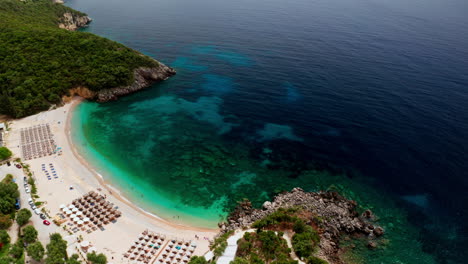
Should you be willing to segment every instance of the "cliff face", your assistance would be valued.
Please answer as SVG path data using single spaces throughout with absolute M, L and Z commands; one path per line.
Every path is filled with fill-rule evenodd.
M 59 28 L 68 29 L 66 30 L 74 31 L 80 28 L 85 26 L 93 20 L 87 16 L 83 16 L 75 14 L 69 13 L 71 12 L 66 12 L 66 14 L 65 12 L 60 20 L 59 27 Z
M 154 83 L 165 80 L 172 76 L 176 74 L 175 70 L 163 64 L 159 63 L 159 67 L 149 68 L 139 68 L 134 71 L 134 81 L 131 85 L 113 88 L 102 90 L 96 93 L 95 99 L 99 102 L 104 102 L 108 101 L 115 100 L 119 97 L 125 95 L 130 94 L 148 87 Z

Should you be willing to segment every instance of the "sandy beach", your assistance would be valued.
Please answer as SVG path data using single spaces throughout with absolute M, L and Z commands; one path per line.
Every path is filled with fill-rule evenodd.
M 10 130 L 6 137 L 6 144 L 13 152 L 16 157 L 21 157 L 20 140 L 20 130 L 31 126 L 49 123 L 55 142 L 62 151 L 61 155 L 56 154 L 49 156 L 23 161 L 30 166 L 37 184 L 39 198 L 36 200 L 45 202 L 45 207 L 51 217 L 60 213 L 60 205 L 68 205 L 74 200 L 91 191 L 95 191 L 106 196 L 107 200 L 115 205 L 122 212 L 122 216 L 116 222 L 105 225 L 103 231 L 99 230 L 89 233 L 81 231 L 74 233 L 74 237 L 90 242 L 98 251 L 103 253 L 108 257 L 108 261 L 114 263 L 126 263 L 130 261 L 122 256 L 131 246 L 142 231 L 147 230 L 164 235 L 168 240 L 173 239 L 187 241 L 197 245 L 194 255 L 204 255 L 209 249 L 209 243 L 208 239 L 212 239 L 218 230 L 198 228 L 176 224 L 150 214 L 134 205 L 107 182 L 78 154 L 71 141 L 71 118 L 74 107 L 81 102 L 81 98 L 74 98 L 71 102 L 54 110 L 44 112 L 25 118 L 10 122 L 9 126 Z M 42 170 L 42 164 L 53 164 L 57 173 L 58 177 L 49 181 Z M 59 231 L 67 235 L 63 229 L 57 227 L 52 224 L 48 233 Z

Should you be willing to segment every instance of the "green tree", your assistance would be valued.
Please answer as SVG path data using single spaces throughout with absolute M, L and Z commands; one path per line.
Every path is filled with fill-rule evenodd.
M 0 243 L 4 244 L 5 245 L 10 243 L 10 237 L 6 230 L 0 230 Z
M 66 262 L 66 264 L 80 264 L 81 262 L 79 260 L 79 256 L 77 254 L 73 254 Z
M 12 181 L 12 177 L 8 175 L 0 182 L 0 214 L 6 215 L 9 214 L 13 213 L 15 210 L 15 206 L 16 200 L 19 196 L 18 185 Z M 5 222 L 0 224 L 0 228 L 4 228 L 4 223 L 8 222 L 7 219 L 1 219 L 6 221 L 3 221 Z
M 47 252 L 47 256 L 45 260 L 45 264 L 64 264 L 66 259 L 68 258 L 66 250 L 67 246 L 67 242 L 66 241 L 62 239 L 61 235 L 57 233 L 55 233 L 50 235 L 50 243 L 46 246 Z
M 249 264 L 249 261 L 245 259 L 240 257 L 236 257 L 233 261 L 230 262 L 230 264 Z
M 21 226 L 25 225 L 28 222 L 32 215 L 31 211 L 29 209 L 23 208 L 18 211 L 16 218 L 16 222 Z
M 208 264 L 207 260 L 202 256 L 193 256 L 188 263 L 191 264 Z
M 4 160 L 10 158 L 12 155 L 12 153 L 8 148 L 4 147 L 0 147 L 0 160 Z
M 10 215 L 0 215 L 0 229 L 7 229 L 12 226 L 12 221 L 10 217 Z
M 94 252 L 87 254 L 87 260 L 93 264 L 105 264 L 107 263 L 107 259 L 105 255 L 101 253 L 99 254 L 97 254 Z
M 11 264 L 15 263 L 15 259 L 11 258 L 13 257 L 7 256 L 2 256 L 4 257 L 0 257 L 0 264 Z
M 26 243 L 32 243 L 36 241 L 37 239 L 38 233 L 36 229 L 31 225 L 29 225 L 23 228 L 23 241 Z
M 36 241 L 28 246 L 26 250 L 27 250 L 28 255 L 32 258 L 37 261 L 41 261 L 44 256 L 45 250 L 42 244 L 38 241 Z
M 23 242 L 20 238 L 16 243 L 12 245 L 9 252 L 15 259 L 19 259 L 22 255 L 24 251 L 23 244 Z

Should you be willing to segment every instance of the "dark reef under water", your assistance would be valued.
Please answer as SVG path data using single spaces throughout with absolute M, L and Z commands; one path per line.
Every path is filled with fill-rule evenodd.
M 75 125 L 83 149 L 92 148 L 96 161 L 113 167 L 106 176 L 116 175 L 123 185 L 125 179 L 135 181 L 145 194 L 158 193 L 158 199 L 176 201 L 178 210 L 207 216 L 210 222 L 215 222 L 239 200 L 248 197 L 258 206 L 279 192 L 299 186 L 309 191 L 333 188 L 379 214 L 389 242 L 374 252 L 358 245 L 357 254 L 349 257 L 369 263 L 464 263 L 467 257 L 468 239 L 468 198 L 467 191 L 468 115 L 468 38 L 466 4 L 463 0 L 397 1 L 332 0 L 328 1 L 247 1 L 223 2 L 211 0 L 193 2 L 185 0 L 165 1 L 139 0 L 130 2 L 122 0 L 111 1 L 71 0 L 66 4 L 90 15 L 95 21 L 85 30 L 116 40 L 175 67 L 178 75 L 152 88 L 111 103 L 101 104 L 85 103 L 77 109 L 81 119 Z M 153 206 L 145 201 L 136 201 L 147 206 Z

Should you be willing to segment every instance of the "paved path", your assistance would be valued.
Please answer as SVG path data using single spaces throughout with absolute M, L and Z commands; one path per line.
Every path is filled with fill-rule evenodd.
M 250 229 L 248 230 L 242 231 L 238 231 L 232 236 L 227 239 L 228 246 L 223 254 L 223 255 L 218 258 L 217 264 L 228 264 L 232 261 L 234 260 L 238 245 L 237 246 L 237 241 L 241 238 L 243 237 L 246 232 L 255 232 L 255 229 Z

